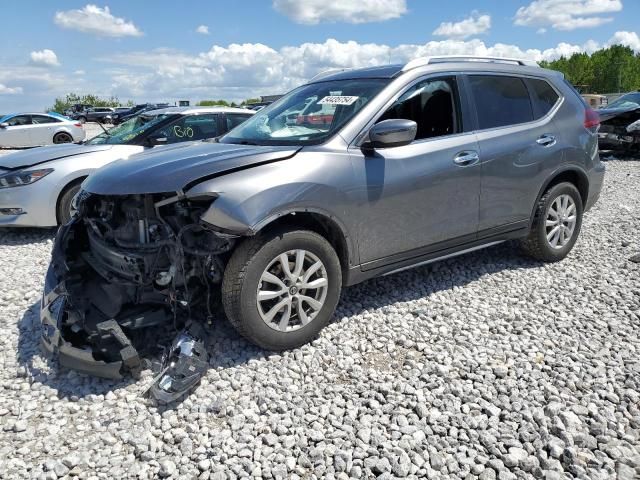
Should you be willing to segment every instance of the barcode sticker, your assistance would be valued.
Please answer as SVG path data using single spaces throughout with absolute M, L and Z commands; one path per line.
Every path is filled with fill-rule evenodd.
M 356 96 L 325 96 L 320 100 L 316 103 L 318 104 L 341 105 L 351 105 L 360 97 Z

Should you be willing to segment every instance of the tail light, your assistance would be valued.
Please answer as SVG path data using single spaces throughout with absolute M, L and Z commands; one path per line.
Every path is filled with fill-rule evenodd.
M 590 108 L 586 108 L 585 111 L 584 123 L 584 127 L 590 130 L 596 130 L 600 125 L 600 118 L 597 112 Z
M 82 124 L 78 122 L 79 123 L 75 123 L 74 126 L 77 127 L 82 128 L 83 126 Z

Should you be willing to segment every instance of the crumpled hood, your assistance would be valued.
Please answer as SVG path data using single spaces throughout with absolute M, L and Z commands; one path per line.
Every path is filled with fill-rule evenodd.
M 629 113 L 636 112 L 640 115 L 640 108 L 633 107 L 631 108 L 604 108 L 596 110 L 600 117 L 601 122 L 605 122 L 613 118 Z
M 142 194 L 173 192 L 181 190 L 200 180 L 221 174 L 227 171 L 275 161 L 291 157 L 301 148 L 296 146 L 252 146 L 194 141 L 156 148 L 131 157 L 125 161 L 116 161 L 96 171 L 83 184 L 83 189 L 94 194 L 111 195 Z
M 61 144 L 28 149 L 0 156 L 0 168 L 11 169 L 23 168 L 37 165 L 49 161 L 100 151 L 112 149 L 113 145 L 89 145 L 67 144 Z

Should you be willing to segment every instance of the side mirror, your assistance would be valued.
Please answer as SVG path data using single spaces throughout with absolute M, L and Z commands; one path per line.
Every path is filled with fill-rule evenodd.
M 151 135 L 147 138 L 146 142 L 148 146 L 156 146 L 165 145 L 168 143 L 168 139 L 165 135 L 161 134 L 156 134 L 158 135 Z
M 9 125 L 8 123 L 4 122 L 2 123 L 0 123 L 0 128 L 2 128 L 3 129 L 8 127 Z
M 417 123 L 411 120 L 401 119 L 389 119 L 376 124 L 369 130 L 369 140 L 364 147 L 374 148 L 385 148 L 402 146 L 410 144 L 414 140 L 417 133 Z

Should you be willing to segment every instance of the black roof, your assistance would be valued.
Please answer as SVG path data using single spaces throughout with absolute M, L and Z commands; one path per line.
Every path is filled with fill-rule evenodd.
M 321 77 L 316 80 L 312 82 L 317 82 L 352 79 L 363 78 L 386 78 L 390 79 L 395 77 L 402 69 L 404 65 L 402 64 L 395 64 L 391 65 L 388 65 L 372 67 L 353 69 L 341 71 Z

